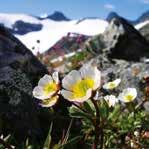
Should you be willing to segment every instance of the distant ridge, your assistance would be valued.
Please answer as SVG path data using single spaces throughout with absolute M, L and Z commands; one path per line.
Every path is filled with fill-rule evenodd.
M 42 20 L 47 19 L 51 19 L 55 21 L 69 21 L 72 19 L 67 18 L 63 13 L 59 11 L 55 11 L 54 13 L 43 18 L 44 17 L 38 17 L 38 19 Z
M 141 23 L 143 22 L 149 20 L 149 10 L 143 13 L 140 17 L 138 17 L 138 19 L 135 20 L 130 20 L 126 18 L 126 19 L 130 23 L 134 25 L 138 24 L 138 23 Z M 109 23 L 113 18 L 118 18 L 122 16 L 115 12 L 111 12 L 108 15 L 106 19 Z M 123 17 L 123 16 L 122 17 Z

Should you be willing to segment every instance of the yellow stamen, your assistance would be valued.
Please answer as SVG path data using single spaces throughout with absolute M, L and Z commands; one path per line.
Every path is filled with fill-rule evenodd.
M 88 89 L 91 88 L 92 89 L 94 85 L 94 80 L 89 78 L 82 80 L 78 80 L 80 81 L 76 82 L 75 86 L 74 84 L 71 89 L 73 93 L 74 93 L 72 98 L 80 98 L 85 96 Z
M 128 101 L 132 101 L 134 96 L 130 94 L 129 94 L 125 96 L 125 100 Z
M 110 89 L 112 89 L 116 87 L 116 84 L 112 82 L 111 81 L 108 85 Z
M 50 83 L 44 86 L 43 91 L 44 89 L 45 94 L 49 94 L 49 93 L 57 90 L 57 88 L 58 88 L 56 83 L 55 82 L 51 82 L 53 83 Z

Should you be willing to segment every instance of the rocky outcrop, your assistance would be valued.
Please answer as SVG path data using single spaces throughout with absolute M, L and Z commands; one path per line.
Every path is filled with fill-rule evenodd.
M 10 28 L 11 33 L 16 34 L 22 35 L 26 34 L 30 32 L 40 31 L 42 29 L 43 25 L 39 23 L 39 24 L 25 22 L 21 20 L 16 21 L 13 25 L 11 30 Z
M 25 135 L 36 137 L 42 136 L 41 131 L 39 115 L 39 110 L 36 101 L 32 95 L 32 89 L 37 83 L 40 77 L 47 73 L 46 69 L 28 49 L 22 44 L 2 26 L 0 26 L 0 119 L 2 126 L 2 128 L 0 124 L 0 133 L 4 131 L 5 132 L 11 132 L 18 135 L 21 138 L 27 136 Z
M 143 57 L 149 57 L 149 44 L 143 36 L 130 24 L 124 19 L 119 17 L 120 18 L 113 19 L 110 23 L 108 27 L 106 29 L 104 33 L 95 37 L 94 37 L 87 42 L 87 47 L 85 48 L 89 49 L 96 54 L 99 53 L 99 54 L 104 52 L 102 51 L 107 51 L 108 54 L 110 58 L 125 59 L 125 60 L 134 61 L 138 61 Z
M 142 30 L 138 31 L 130 24 L 124 19 L 122 18 L 116 18 L 111 21 L 109 25 L 106 29 L 104 33 L 92 38 L 88 40 L 86 44 L 86 48 L 87 50 L 92 52 L 95 57 L 88 63 L 92 62 L 97 64 L 97 65 L 100 69 L 101 70 L 103 79 L 102 78 L 103 83 L 106 82 L 113 80 L 117 78 L 121 78 L 122 81 L 118 89 L 122 90 L 122 89 L 130 87 L 134 87 L 137 88 L 138 94 L 138 100 L 141 100 L 144 90 L 144 85 L 143 78 L 149 76 L 149 66 L 148 62 L 149 62 L 147 58 L 149 57 L 149 44 L 147 40 L 145 38 L 147 33 L 148 27 L 144 28 L 144 32 L 142 27 Z

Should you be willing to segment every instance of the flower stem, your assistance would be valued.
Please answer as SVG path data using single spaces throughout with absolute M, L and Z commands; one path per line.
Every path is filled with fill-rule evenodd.
M 14 149 L 9 145 L 2 139 L 0 139 L 0 144 L 2 144 L 5 148 L 10 149 Z
M 99 125 L 100 123 L 100 115 L 97 103 L 96 102 L 94 99 L 91 99 L 91 100 L 94 105 L 96 112 L 96 116 L 95 129 L 95 137 L 94 142 L 92 147 L 93 149 L 97 149 L 99 142 L 99 137 L 101 132 L 102 133 L 102 132 Z M 103 137 L 101 137 L 100 140 L 101 142 L 102 141 L 101 143 L 100 141 L 101 144 L 100 148 L 102 148 L 103 140 Z M 104 135 L 100 135 L 102 136 Z

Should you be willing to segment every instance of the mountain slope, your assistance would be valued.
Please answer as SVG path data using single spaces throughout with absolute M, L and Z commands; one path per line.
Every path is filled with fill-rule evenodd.
M 79 20 L 65 21 L 59 21 L 59 22 L 46 19 L 47 20 L 42 20 L 41 23 L 43 26 L 42 30 L 35 32 L 31 32 L 22 36 L 23 35 L 16 35 L 16 37 L 20 39 L 28 48 L 32 50 L 35 55 L 38 51 L 42 53 L 43 52 L 44 52 L 54 45 L 56 42 L 64 36 L 65 36 L 70 32 L 72 32 L 90 36 L 93 36 L 98 34 L 103 33 L 108 24 L 106 21 L 98 19 L 86 19 L 80 22 L 81 23 L 77 23 L 78 21 Z M 40 42 L 37 42 L 38 41 Z
M 139 23 L 144 22 L 148 20 L 149 22 L 149 10 L 145 12 L 136 20 L 136 23 Z

